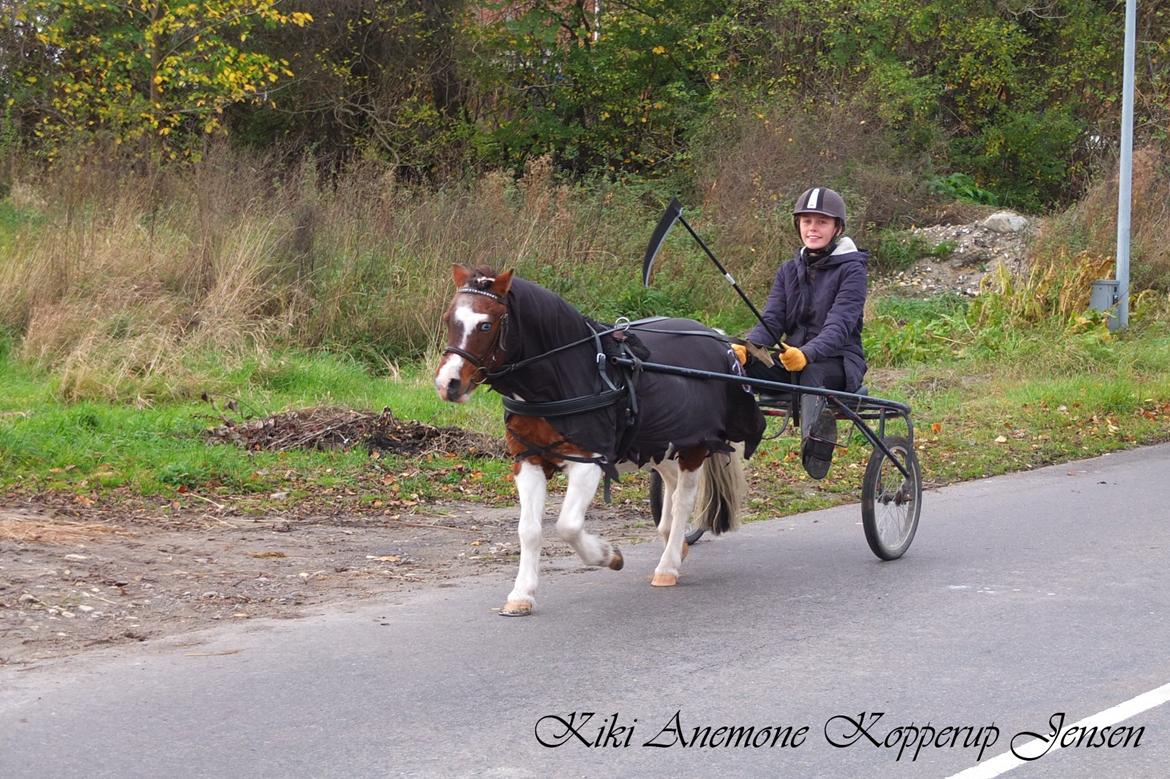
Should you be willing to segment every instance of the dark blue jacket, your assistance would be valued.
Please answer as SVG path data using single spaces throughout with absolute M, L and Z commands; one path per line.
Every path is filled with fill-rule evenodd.
M 847 391 L 857 391 L 867 368 L 861 340 L 863 313 L 867 290 L 867 253 L 858 249 L 850 238 L 843 237 L 831 255 L 822 259 L 810 270 L 801 253 L 781 265 L 777 273 L 762 316 L 768 327 L 759 324 L 748 334 L 747 339 L 760 344 L 772 345 L 773 339 L 767 328 L 791 345 L 799 347 L 810 363 L 830 357 L 843 357 Z

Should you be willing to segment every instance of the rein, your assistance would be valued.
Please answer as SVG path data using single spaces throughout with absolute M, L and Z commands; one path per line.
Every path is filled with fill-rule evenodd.
M 600 346 L 600 337 L 606 336 L 616 332 L 625 332 L 638 325 L 665 320 L 669 317 L 657 316 L 634 321 L 620 321 L 611 327 L 605 328 L 600 331 L 593 331 L 590 335 L 554 348 L 537 355 L 506 365 L 501 369 L 489 372 L 486 377 L 488 381 L 505 376 L 514 371 L 562 351 L 570 349 L 593 340 L 597 346 L 597 358 L 599 365 L 604 362 L 604 354 Z

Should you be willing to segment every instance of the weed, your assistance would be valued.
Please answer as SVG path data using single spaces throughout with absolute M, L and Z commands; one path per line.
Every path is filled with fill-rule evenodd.
M 952 253 L 955 247 L 954 242 L 944 241 L 937 244 L 932 244 L 920 235 L 910 231 L 890 228 L 877 231 L 877 246 L 871 257 L 871 269 L 877 275 L 888 274 L 907 269 L 925 257 L 935 257 L 943 260 Z
M 930 179 L 929 188 L 932 193 L 944 195 L 961 201 L 975 204 L 996 206 L 1000 204 L 1000 198 L 994 193 L 979 186 L 970 175 L 960 172 L 955 172 L 950 174 L 938 176 Z

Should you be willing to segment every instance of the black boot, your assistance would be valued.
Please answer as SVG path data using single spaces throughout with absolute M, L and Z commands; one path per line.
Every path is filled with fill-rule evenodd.
M 809 476 L 817 480 L 823 479 L 829 471 L 836 443 L 837 435 L 835 412 L 829 406 L 827 399 L 822 396 L 803 394 L 801 398 L 801 407 L 802 463 Z

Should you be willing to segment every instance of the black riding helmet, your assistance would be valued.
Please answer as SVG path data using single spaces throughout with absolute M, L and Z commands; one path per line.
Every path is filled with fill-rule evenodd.
M 836 191 L 822 187 L 814 187 L 805 191 L 798 199 L 793 210 L 793 224 L 799 234 L 799 218 L 801 214 L 818 214 L 831 217 L 837 220 L 838 224 L 837 236 L 844 234 L 846 225 L 846 207 L 843 199 Z

